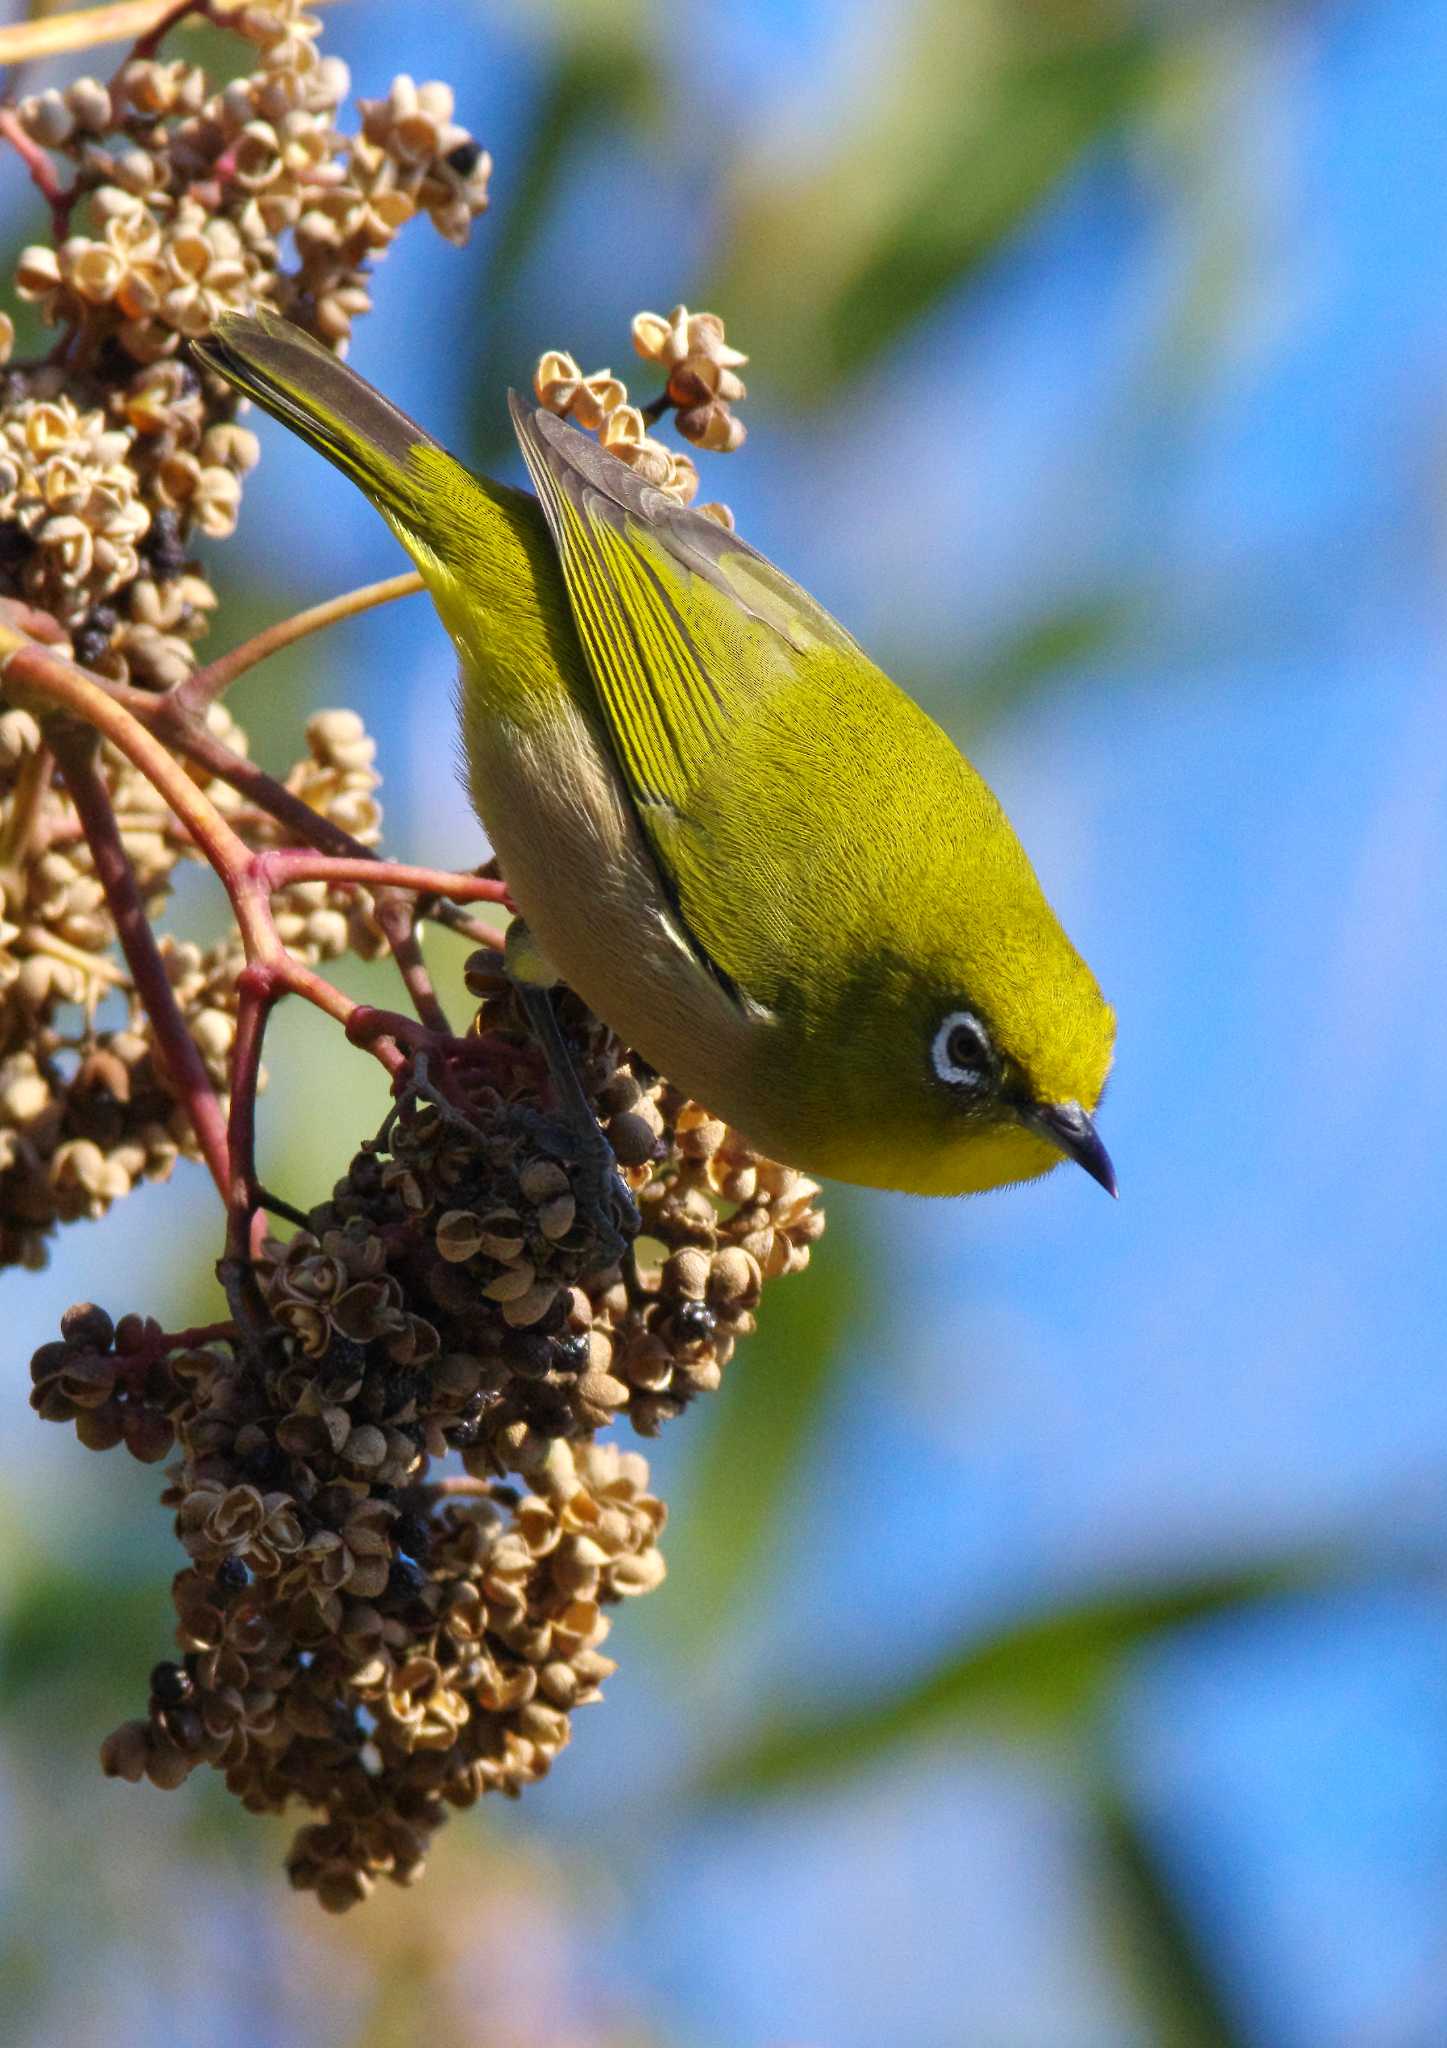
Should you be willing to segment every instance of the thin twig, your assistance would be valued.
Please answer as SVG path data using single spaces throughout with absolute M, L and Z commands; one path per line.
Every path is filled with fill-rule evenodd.
M 177 0 L 116 0 L 116 4 L 101 5 L 0 28 L 0 65 L 13 65 L 132 39 L 158 38 L 170 25 L 168 17 L 178 14 Z M 313 5 L 326 5 L 329 0 L 312 0 Z
M 0 136 L 12 146 L 25 164 L 32 180 L 50 208 L 54 237 L 58 243 L 64 241 L 69 231 L 70 213 L 75 193 L 60 184 L 52 158 L 26 132 L 12 108 L 0 105 Z
M 262 1045 L 266 1024 L 279 992 L 267 974 L 248 967 L 238 977 L 237 1030 L 232 1052 L 231 1095 L 228 1140 L 231 1173 L 225 1196 L 227 1209 L 227 1257 L 243 1261 L 254 1257 L 259 1249 L 259 1224 L 264 1227 L 256 1165 L 256 1103 L 260 1080 Z
M 437 1034 L 451 1036 L 451 1026 L 427 967 L 417 934 L 417 904 L 414 898 L 384 890 L 375 899 L 375 914 L 407 991 L 422 1023 Z
M 136 993 L 150 1018 L 158 1052 L 171 1086 L 186 1112 L 207 1165 L 224 1201 L 231 1183 L 225 1116 L 199 1051 L 180 1010 L 129 859 L 122 842 L 108 792 L 95 764 L 96 740 L 91 730 L 52 724 L 52 743 L 64 774 L 67 792 L 80 818 Z
M 272 889 L 309 881 L 364 884 L 369 887 L 391 887 L 419 894 L 446 896 L 458 902 L 506 902 L 506 886 L 496 878 L 459 874 L 380 859 L 335 858 L 303 849 L 282 849 L 261 853 L 255 857 L 257 868 Z
M 43 709 L 64 711 L 95 728 L 122 752 L 159 792 L 203 852 L 227 891 L 249 963 L 267 966 L 281 989 L 298 994 L 346 1026 L 360 1006 L 288 953 L 275 928 L 267 886 L 254 855 L 214 805 L 163 745 L 95 680 L 60 657 L 0 625 L 0 676 L 15 696 L 39 698 Z M 378 1044 L 372 1049 L 390 1072 L 395 1072 L 401 1056 Z
M 52 779 L 54 758 L 48 746 L 43 745 L 23 761 L 14 788 L 8 816 L 0 828 L 0 888 L 13 904 L 22 902 L 25 892 L 22 877 L 27 855 L 35 849 L 37 829 Z
M 227 784 L 284 827 L 296 840 L 341 858 L 375 861 L 380 857 L 211 732 L 203 719 L 178 711 L 171 693 L 156 694 L 86 671 L 89 680 L 173 750 Z M 478 946 L 496 947 L 499 933 L 445 901 L 434 908 L 429 902 L 417 907 L 417 915 L 439 923 Z M 58 637 L 58 629 L 50 616 L 13 600 L 0 600 L 0 612 L 32 639 L 45 640 Z M 410 992 L 413 986 L 403 959 L 398 960 Z M 0 634 L 0 652 L 6 643 Z M 501 899 L 511 909 L 509 898 Z
M 301 639 L 368 610 L 423 590 L 423 578 L 414 570 L 342 594 L 271 625 L 187 677 L 170 692 L 169 700 L 178 710 L 197 715 L 218 699 L 241 674 Z
M 192 15 L 209 16 L 210 10 L 206 0 L 168 0 L 167 8 L 160 18 L 136 36 L 128 61 L 147 61 L 154 58 L 161 42 L 169 32 L 183 20 Z

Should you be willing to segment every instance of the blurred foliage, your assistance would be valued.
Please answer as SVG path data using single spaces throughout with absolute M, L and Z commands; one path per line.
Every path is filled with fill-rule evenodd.
M 742 1346 L 716 1399 L 694 1411 L 695 1434 L 682 1504 L 670 1527 L 668 1549 L 674 1580 L 687 1586 L 687 1599 L 670 1602 L 668 1651 L 690 1659 L 716 1643 L 740 1592 L 781 1535 L 781 1525 L 798 1509 L 799 1475 L 828 1426 L 828 1411 L 839 1393 L 847 1339 L 857 1340 L 872 1311 L 871 1266 L 858 1198 L 837 1190 L 829 1199 L 829 1230 L 806 1275 L 772 1293 L 759 1330 Z
M 994 1634 L 945 1648 L 930 1669 L 847 1711 L 824 1701 L 805 1713 L 761 1711 L 762 1728 L 736 1749 L 713 1759 L 697 1794 L 706 1804 L 792 1795 L 862 1771 L 910 1744 L 990 1740 L 1029 1745 L 1069 1771 L 1094 1835 L 1096 1871 L 1109 1947 L 1150 2029 L 1151 2048 L 1245 2048 L 1187 1900 L 1165 1867 L 1158 1845 L 1138 1818 L 1107 1738 L 1109 1710 L 1135 1661 L 1172 1632 L 1330 1583 L 1345 1560 L 1323 1552 L 1099 1594 L 1005 1625 Z
M 678 295 L 718 306 L 750 351 L 757 379 L 794 404 L 817 404 L 873 370 L 950 296 L 968 290 L 1098 145 L 1129 132 L 1150 137 L 1195 226 L 1197 254 L 1172 325 L 1172 347 L 1208 355 L 1239 282 L 1239 217 L 1201 167 L 1212 158 L 1215 58 L 1227 61 L 1248 7 L 1158 8 L 1119 0 L 923 0 L 877 17 L 878 50 L 847 124 L 806 120 L 760 144 L 708 132 L 686 146 L 714 163 L 720 195 L 711 255 Z M 1132 1662 L 1170 1633 L 1328 1581 L 1341 1560 L 1315 1555 L 1106 1592 L 943 1646 L 933 1664 L 850 1709 L 778 1714 L 735 1751 L 711 1760 L 700 1802 L 765 1798 L 838 1780 L 909 1744 L 1001 1735 L 1068 1759 L 1094 1831 L 1113 1944 L 1159 2048 L 1233 2048 L 1241 2039 L 1183 1896 L 1109 1760 L 1101 1726 Z M 803 1449 L 823 1439 L 851 1357 L 844 1343 L 878 1308 L 854 1199 L 834 1198 L 829 1233 L 807 1276 L 778 1290 L 715 1403 L 690 1417 L 694 1458 L 668 1548 L 689 1597 L 668 1602 L 677 1655 L 716 1645 L 738 1591 L 796 1511 Z M 524 264 L 555 231 L 570 177 L 590 153 L 658 134 L 675 96 L 664 9 L 604 0 L 555 0 L 520 17 L 538 42 L 532 119 L 521 156 L 499 170 L 497 215 L 478 252 L 476 293 L 498 358 L 518 375 L 516 291 Z M 165 1594 L 148 1577 L 93 1575 L 35 1561 L 18 1569 L 0 1629 L 0 1713 L 85 1714 L 134 1689 L 162 1620 Z M 386 1964 L 356 2039 L 373 2047 L 415 2037 L 421 2016 L 442 2010 L 436 1983 L 448 1960 L 425 1929 L 445 1929 L 463 1892 L 479 1899 L 480 1830 L 458 1828 L 452 1888 L 436 1873 L 424 1901 L 387 1899 L 345 1933 L 305 1931 L 317 1957 L 376 1941 Z M 979 725 L 1111 646 L 1140 619 L 1139 596 L 1115 589 L 1019 623 L 974 669 L 968 716 Z M 303 1204 L 316 1197 L 330 1132 L 358 1130 L 366 1119 L 316 1092 L 290 1100 L 268 1178 Z M 263 758 L 280 761 L 316 656 L 308 649 L 267 667 L 264 686 L 235 705 Z M 231 638 L 285 609 L 277 593 L 227 592 Z M 479 459 L 498 462 L 504 449 L 473 438 Z
M 847 1712 L 826 1704 L 814 1711 L 767 1718 L 741 1748 L 712 1761 L 703 1791 L 716 1799 L 768 1795 L 843 1776 L 908 1742 L 979 1732 L 1035 1742 L 1089 1737 L 1102 1706 L 1121 1681 L 1127 1662 L 1166 1632 L 1319 1583 L 1328 1568 L 1324 1559 L 1266 1560 L 1254 1568 L 1171 1579 L 1157 1586 L 1112 1590 L 1009 1624 L 990 1636 L 947 1647 L 926 1671 Z
M 1169 39 L 1144 8 L 1123 8 L 1111 0 L 1023 6 L 1016 0 L 924 0 L 892 18 L 857 116 L 829 147 L 799 163 L 793 150 L 767 147 L 736 168 L 711 289 L 768 373 L 796 400 L 818 403 L 875 360 L 980 266 L 1076 165 L 1085 149 L 1145 101 L 1157 79 L 1158 58 Z

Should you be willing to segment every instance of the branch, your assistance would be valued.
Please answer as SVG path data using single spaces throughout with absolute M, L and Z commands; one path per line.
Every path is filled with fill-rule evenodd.
M 25 164 L 32 180 L 50 208 L 53 234 L 57 243 L 63 242 L 69 231 L 70 214 L 75 195 L 73 190 L 60 184 L 52 158 L 25 131 L 13 109 L 0 106 L 0 136 L 10 143 Z
M 374 858 L 333 858 L 306 850 L 275 850 L 255 855 L 255 867 L 272 889 L 309 881 L 362 884 L 371 888 L 390 887 L 420 895 L 443 896 L 459 902 L 508 902 L 506 884 L 495 878 L 460 874 Z
M 133 986 L 149 1017 L 160 1057 L 173 1090 L 187 1114 L 206 1163 L 224 1201 L 231 1183 L 225 1115 L 198 1049 L 180 1010 L 120 834 L 108 791 L 95 766 L 96 741 L 92 731 L 51 720 L 49 738 L 65 778 L 66 790 L 79 816 L 131 976 Z
M 227 891 L 249 963 L 268 967 L 278 987 L 299 994 L 346 1026 L 359 1005 L 287 953 L 273 922 L 267 886 L 256 857 L 166 748 L 98 683 L 84 672 L 8 628 L 0 627 L 0 677 L 22 702 L 39 700 L 43 714 L 60 710 L 92 726 L 120 750 L 159 792 L 204 854 Z M 376 1055 L 392 1073 L 402 1061 L 397 1049 L 375 1045 Z
M 169 701 L 177 711 L 197 716 L 224 693 L 241 674 L 295 642 L 350 617 L 424 589 L 423 578 L 414 570 L 355 589 L 273 624 L 189 676 L 169 693 Z
M 259 1249 L 256 1239 L 263 1224 L 255 1152 L 256 1103 L 260 1080 L 262 1040 L 277 991 L 247 968 L 238 979 L 237 1031 L 232 1053 L 233 1065 L 228 1141 L 231 1170 L 228 1186 L 222 1191 L 227 1210 L 227 1259 L 250 1261 Z
M 192 11 L 193 0 L 179 6 L 176 0 L 118 0 L 118 4 L 103 5 L 0 28 L 0 65 L 21 64 L 56 55 L 82 51 L 110 43 L 137 39 L 146 43 L 160 40 L 175 20 Z M 329 0 L 312 0 L 312 4 L 325 5 Z
M 245 796 L 256 809 L 276 820 L 298 841 L 336 857 L 374 862 L 380 857 L 213 734 L 203 719 L 177 707 L 174 692 L 159 695 L 85 671 L 88 679 L 166 745 Z M 405 932 L 385 896 L 377 903 L 377 913 L 420 1015 L 428 1016 L 422 991 L 427 978 L 416 952 L 410 907 Z M 420 912 L 478 946 L 497 946 L 497 931 L 445 902 L 437 907 L 424 906 Z M 52 617 L 12 599 L 0 599 L 0 619 L 7 618 L 26 636 L 43 641 L 62 637 Z M 0 626 L 0 654 L 7 643 Z

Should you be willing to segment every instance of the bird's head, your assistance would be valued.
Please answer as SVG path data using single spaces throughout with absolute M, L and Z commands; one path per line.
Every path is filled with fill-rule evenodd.
M 953 917 L 896 916 L 885 944 L 857 951 L 826 1028 L 814 1020 L 813 1043 L 832 1042 L 838 1055 L 831 1095 L 812 1104 L 812 1171 L 866 1184 L 937 1196 L 970 1193 L 1037 1178 L 1069 1159 L 1114 1195 L 1115 1173 L 1093 1120 L 1110 1069 L 1115 1033 L 1114 1013 L 1040 892 L 1022 854 L 1012 887 L 992 891 L 989 916 L 971 916 L 968 897 Z

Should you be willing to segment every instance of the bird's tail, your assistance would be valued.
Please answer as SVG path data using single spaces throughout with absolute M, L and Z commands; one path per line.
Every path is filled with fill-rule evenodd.
M 201 360 L 299 435 L 353 479 L 388 518 L 415 532 L 421 479 L 412 459 L 420 451 L 427 451 L 427 460 L 450 462 L 436 442 L 350 368 L 294 324 L 263 308 L 247 313 L 224 311 L 208 336 L 191 345 Z

